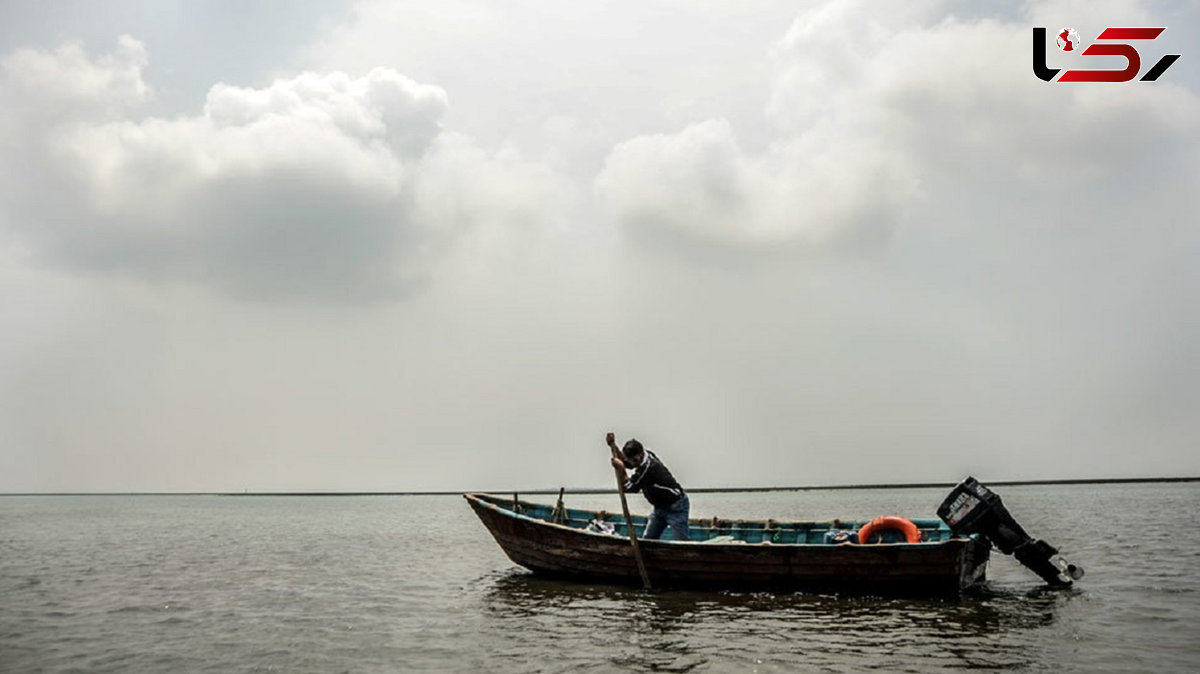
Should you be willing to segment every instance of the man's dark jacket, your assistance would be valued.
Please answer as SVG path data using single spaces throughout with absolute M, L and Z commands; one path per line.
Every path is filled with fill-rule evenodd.
M 642 492 L 648 501 L 656 508 L 668 508 L 674 504 L 684 495 L 684 491 L 667 468 L 654 453 L 647 450 L 642 464 L 636 468 L 635 473 L 625 482 L 625 491 L 630 492 Z

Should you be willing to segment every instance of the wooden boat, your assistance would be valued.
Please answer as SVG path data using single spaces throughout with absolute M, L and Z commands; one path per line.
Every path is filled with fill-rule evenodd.
M 840 534 L 860 529 L 866 522 L 691 519 L 689 542 L 670 540 L 670 529 L 663 540 L 640 540 L 639 544 L 652 585 L 656 588 L 757 589 L 810 591 L 852 594 L 954 595 L 983 581 L 991 545 L 979 534 L 957 537 L 941 519 L 912 519 L 919 533 L 919 542 L 906 542 L 897 532 L 883 531 L 882 542 L 863 544 L 832 541 Z M 623 515 L 531 503 L 513 498 L 469 492 L 464 497 L 511 561 L 536 573 L 580 581 L 637 584 L 641 581 Z M 632 516 L 635 533 L 645 529 L 646 516 Z M 592 522 L 607 523 L 613 533 L 590 531 L 599 527 Z

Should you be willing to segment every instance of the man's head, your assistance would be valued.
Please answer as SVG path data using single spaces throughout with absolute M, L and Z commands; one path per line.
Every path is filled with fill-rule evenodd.
M 641 443 L 635 439 L 631 439 L 625 443 L 622 451 L 631 466 L 638 466 L 642 461 L 644 457 L 644 449 Z

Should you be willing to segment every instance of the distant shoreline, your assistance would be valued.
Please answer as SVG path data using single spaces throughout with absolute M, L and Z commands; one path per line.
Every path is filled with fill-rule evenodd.
M 560 489 L 554 488 L 525 489 L 429 491 L 382 491 L 336 492 L 330 491 L 244 492 L 24 492 L 0 493 L 0 497 L 7 496 L 246 496 L 269 497 L 350 496 L 454 496 L 469 492 L 492 493 L 517 493 L 533 495 L 557 494 Z M 737 493 L 882 489 L 953 488 L 957 482 L 928 482 L 924 483 L 794 486 L 750 487 L 699 487 L 687 489 L 691 493 Z M 1200 482 L 1200 477 L 1155 477 L 1151 478 L 1117 478 L 1030 480 L 983 480 L 987 486 L 1014 486 L 1167 483 Z M 613 488 L 563 488 L 566 494 L 584 495 L 593 494 L 599 495 L 613 492 Z

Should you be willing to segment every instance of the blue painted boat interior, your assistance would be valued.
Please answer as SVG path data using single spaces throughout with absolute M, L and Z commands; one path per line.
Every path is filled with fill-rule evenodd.
M 692 541 L 720 543 L 834 544 L 830 532 L 856 532 L 867 522 L 858 520 L 802 521 L 703 519 L 690 520 L 689 531 Z M 628 536 L 623 513 L 564 508 L 565 517 L 559 517 L 557 523 L 576 529 L 586 529 L 593 520 L 598 519 L 612 525 L 617 535 Z M 948 526 L 938 518 L 909 518 L 919 529 L 923 542 L 940 542 L 954 537 Z M 522 500 L 517 505 L 517 515 L 548 522 L 555 522 L 553 505 L 529 503 Z M 514 508 L 514 499 L 482 495 L 483 500 L 511 513 Z M 899 531 L 885 530 L 879 533 L 879 543 L 904 543 L 904 537 Z M 640 534 L 646 526 L 646 516 L 632 515 L 635 532 Z M 662 540 L 674 540 L 673 532 L 668 527 Z

